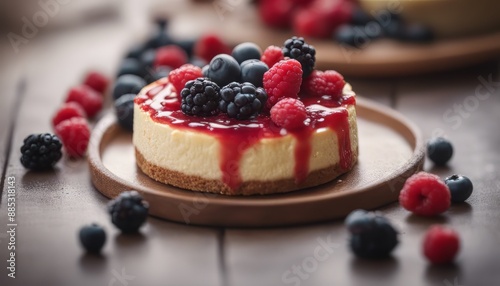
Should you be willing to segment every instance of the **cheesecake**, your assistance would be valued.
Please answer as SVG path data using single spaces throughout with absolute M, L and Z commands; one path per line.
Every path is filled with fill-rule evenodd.
M 229 195 L 259 195 L 289 192 L 326 183 L 351 170 L 358 160 L 358 141 L 356 115 L 356 97 L 349 84 L 345 84 L 340 97 L 302 95 L 301 99 L 307 110 L 307 121 L 303 128 L 288 130 L 275 124 L 268 115 L 263 113 L 246 120 L 238 120 L 223 114 L 207 117 L 190 116 L 182 112 L 177 90 L 167 78 L 163 78 L 145 87 L 135 98 L 134 107 L 133 145 L 134 145 L 137 165 L 142 172 L 156 181 L 191 191 L 208 192 Z

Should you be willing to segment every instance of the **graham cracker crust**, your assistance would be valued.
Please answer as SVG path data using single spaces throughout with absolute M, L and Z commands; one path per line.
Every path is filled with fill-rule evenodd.
M 156 181 L 177 187 L 194 191 L 205 192 L 227 195 L 241 195 L 245 196 L 254 195 L 264 195 L 284 193 L 320 185 L 331 181 L 348 171 L 341 170 L 338 165 L 333 166 L 310 173 L 304 182 L 300 184 L 296 184 L 294 179 L 287 179 L 272 181 L 253 181 L 243 182 L 238 189 L 234 190 L 230 188 L 220 180 L 210 180 L 197 176 L 188 175 L 149 163 L 139 151 L 135 148 L 136 161 L 139 168 L 148 176 Z M 350 169 L 356 164 L 358 152 L 353 152 L 353 161 Z

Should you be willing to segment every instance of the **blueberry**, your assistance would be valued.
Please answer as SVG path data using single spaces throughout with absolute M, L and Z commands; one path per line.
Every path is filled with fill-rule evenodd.
M 132 132 L 133 128 L 133 121 L 134 99 L 137 94 L 125 94 L 118 99 L 114 102 L 115 112 L 119 125 L 128 131 Z
M 241 78 L 241 73 L 240 66 L 236 60 L 231 56 L 225 54 L 221 54 L 214 57 L 211 61 L 209 65 L 209 71 L 208 69 L 209 78 L 220 86 L 224 86 L 232 82 L 239 82 Z
M 249 42 L 245 42 L 238 45 L 233 49 L 232 54 L 233 58 L 240 64 L 245 61 L 247 60 L 254 59 L 260 59 L 261 57 L 262 51 L 259 46 L 254 43 Z
M 404 30 L 403 40 L 410 42 L 419 43 L 425 43 L 430 42 L 434 39 L 434 35 L 431 29 L 423 25 L 417 24 L 411 24 L 413 25 L 408 25 Z
M 437 137 L 432 139 L 428 141 L 427 146 L 427 154 L 430 160 L 434 162 L 437 165 L 446 165 L 451 158 L 453 154 L 453 147 L 451 143 L 447 140 L 441 137 Z
M 352 12 L 351 24 L 361 26 L 363 26 L 367 24 L 374 19 L 360 7 L 355 7 Z
M 154 62 L 156 58 L 156 50 L 152 49 L 147 49 L 141 56 L 140 61 L 143 67 L 143 68 L 146 72 L 151 71 L 152 67 L 153 69 Z
M 268 66 L 263 62 L 259 60 L 251 59 L 252 60 L 247 60 L 241 63 L 241 82 L 249 82 L 258 87 L 263 87 L 263 74 L 269 70 Z
M 205 65 L 202 69 L 202 71 L 203 77 L 210 78 L 209 73 L 209 65 Z
M 113 99 L 116 100 L 120 97 L 125 94 L 138 94 L 142 88 L 146 85 L 146 82 L 141 77 L 134 75 L 126 74 L 128 75 L 123 75 L 118 78 L 115 83 L 113 91 Z
M 162 27 L 161 25 L 158 25 L 156 30 L 146 44 L 147 47 L 152 49 L 156 49 L 163 46 L 169 45 L 175 43 L 167 33 L 165 27 L 166 25 Z
M 142 65 L 140 61 L 136 59 L 132 58 L 127 58 L 122 61 L 122 62 L 117 73 L 117 77 L 127 74 L 138 75 L 136 76 L 143 77 L 144 75 L 144 70 Z
M 455 175 L 450 176 L 445 179 L 445 183 L 450 190 L 451 196 L 451 201 L 455 203 L 463 202 L 469 198 L 473 191 L 473 185 L 470 179 L 464 176 L 455 174 Z
M 356 256 L 367 258 L 380 258 L 387 257 L 398 244 L 397 232 L 386 218 L 380 215 L 362 210 L 355 210 L 347 217 L 345 223 L 351 233 L 350 244 L 351 249 Z
M 91 225 L 82 227 L 79 232 L 79 238 L 82 245 L 88 252 L 95 253 L 99 253 L 104 245 L 106 240 L 106 234 L 103 228 L 95 223 Z
M 363 29 L 363 27 L 354 26 L 348 25 L 344 25 L 339 27 L 334 34 L 334 37 L 337 42 L 349 45 L 350 46 L 358 48 L 361 48 L 369 42 L 370 38 L 366 34 Z

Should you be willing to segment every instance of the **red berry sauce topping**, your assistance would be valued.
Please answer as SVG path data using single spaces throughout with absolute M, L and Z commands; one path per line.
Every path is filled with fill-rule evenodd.
M 239 120 L 230 118 L 225 114 L 209 117 L 196 117 L 187 115 L 182 112 L 175 89 L 167 79 L 161 79 L 156 84 L 146 88 L 136 97 L 135 103 L 141 106 L 142 110 L 148 112 L 154 121 L 180 129 L 194 130 L 215 136 L 221 143 L 221 154 L 220 167 L 223 174 L 223 182 L 234 191 L 238 188 L 242 181 L 239 169 L 239 163 L 245 151 L 254 144 L 265 138 L 277 138 L 289 134 L 297 138 L 295 150 L 295 176 L 297 184 L 303 183 L 309 172 L 309 161 L 311 150 L 311 141 L 312 135 L 318 128 L 330 128 L 336 132 L 339 140 L 340 167 L 346 171 L 352 166 L 352 159 L 349 120 L 347 106 L 356 104 L 354 93 L 347 93 L 340 97 L 325 96 L 321 97 L 304 97 L 302 100 L 307 110 L 308 116 L 303 127 L 291 130 L 284 129 L 273 123 L 269 115 L 259 114 L 255 118 L 247 120 Z

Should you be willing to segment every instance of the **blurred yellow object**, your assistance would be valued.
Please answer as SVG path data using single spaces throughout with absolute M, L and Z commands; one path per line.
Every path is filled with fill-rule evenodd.
M 438 37 L 447 37 L 464 36 L 478 34 L 500 30 L 500 18 L 497 13 L 500 9 L 500 1 L 494 0 L 359 0 L 361 7 L 367 12 L 371 14 L 381 10 L 386 10 L 401 14 L 404 20 L 410 22 L 424 24 L 432 28 Z

